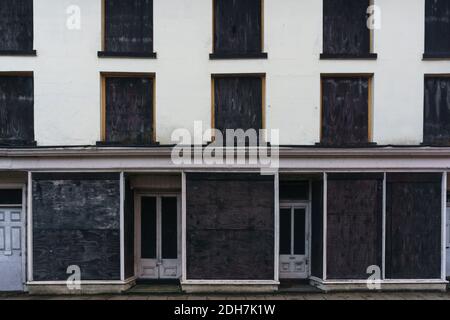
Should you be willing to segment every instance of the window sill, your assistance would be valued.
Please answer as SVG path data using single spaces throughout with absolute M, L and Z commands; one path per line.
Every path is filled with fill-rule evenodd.
M 37 51 L 35 50 L 0 50 L 0 56 L 37 56 Z
M 98 53 L 98 57 L 101 58 L 138 58 L 155 59 L 157 58 L 157 54 L 156 52 L 150 53 L 127 52 L 115 52 L 103 51 L 99 51 Z
M 360 54 L 333 54 L 323 53 L 321 54 L 320 55 L 320 59 L 323 60 L 377 60 L 378 56 L 376 53 Z
M 214 53 L 210 54 L 210 60 L 229 60 L 236 59 L 234 60 L 241 59 L 266 59 L 268 58 L 268 54 L 263 52 L 259 53 L 241 53 L 243 54 L 237 53 L 236 54 L 230 53 L 232 54 L 224 53 Z
M 441 53 L 437 54 L 433 53 L 424 53 L 423 55 L 423 59 L 424 61 L 429 60 L 450 60 L 450 53 Z
M 134 147 L 138 148 L 139 147 L 158 147 L 161 145 L 159 144 L 161 143 L 157 142 L 142 144 L 123 143 L 119 142 L 113 142 L 97 141 L 96 144 L 97 147 Z
M 358 143 L 349 144 L 343 145 L 338 145 L 327 143 L 319 142 L 321 143 L 315 143 L 316 147 L 327 148 L 334 148 L 338 149 L 347 148 L 371 148 L 376 147 L 378 146 L 376 142 Z

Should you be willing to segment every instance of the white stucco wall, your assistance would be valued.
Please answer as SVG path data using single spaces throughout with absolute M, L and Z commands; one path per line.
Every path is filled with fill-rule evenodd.
M 212 0 L 154 0 L 154 20 L 156 60 L 144 59 L 99 59 L 96 54 L 101 48 L 101 0 L 34 0 L 35 31 L 35 47 L 38 57 L 0 57 L 0 71 L 34 71 L 35 83 L 35 134 L 39 145 L 91 145 L 100 139 L 100 72 L 156 72 L 156 132 L 158 141 L 164 144 L 171 143 L 170 136 L 174 129 L 182 127 L 192 129 L 195 120 L 203 120 L 205 128 L 210 125 L 211 111 L 211 73 L 267 73 L 267 128 L 281 128 L 281 144 L 314 144 L 320 140 L 320 73 L 374 73 L 374 141 L 380 144 L 417 144 L 422 141 L 423 113 L 423 79 L 425 73 L 450 73 L 450 61 L 422 61 L 424 46 L 424 0 L 374 0 L 382 12 L 382 28 L 374 33 L 374 48 L 379 60 L 373 61 L 319 61 L 322 44 L 322 0 L 265 0 L 265 50 L 270 55 L 268 60 L 209 61 L 212 44 Z M 66 8 L 72 4 L 81 7 L 81 30 L 69 30 L 66 26 Z

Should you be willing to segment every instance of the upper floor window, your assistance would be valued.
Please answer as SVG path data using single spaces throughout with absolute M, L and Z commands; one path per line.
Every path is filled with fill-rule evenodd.
M 34 99 L 33 78 L 32 74 L 0 74 L 0 145 L 5 146 L 21 146 L 34 145 Z
M 103 51 L 99 52 L 99 56 L 104 57 L 112 56 L 127 57 L 138 57 L 155 58 L 153 32 L 153 0 L 131 0 L 127 1 L 119 0 L 104 0 L 103 5 L 104 15 L 103 38 Z
M 323 52 L 320 59 L 374 59 L 378 56 L 372 52 L 372 31 L 368 26 L 368 10 L 371 5 L 373 0 L 323 0 Z
M 125 75 L 119 74 L 106 74 L 102 76 L 103 97 L 102 106 L 102 142 L 99 144 L 116 145 L 145 145 L 154 144 L 155 140 L 154 121 L 154 75 L 129 74 Z
M 446 145 L 450 145 L 450 76 L 428 76 L 425 78 L 424 99 L 424 144 Z
M 224 143 L 227 142 L 227 129 L 234 130 L 242 129 L 245 132 L 250 129 L 254 129 L 252 139 L 256 136 L 256 140 L 249 140 L 243 141 L 243 139 L 237 137 L 233 138 L 235 143 L 248 144 L 256 144 L 259 140 L 259 130 L 264 128 L 264 88 L 264 76 L 260 75 L 217 75 L 213 77 L 213 86 L 214 90 L 213 99 L 213 128 L 222 132 L 223 139 Z M 243 138 L 250 139 L 250 136 Z
M 33 0 L 22 0 L 6 1 L 0 1 L 0 55 L 34 55 L 33 44 Z
M 450 58 L 450 0 L 426 0 L 425 17 L 425 51 L 424 58 Z
M 213 54 L 210 55 L 211 59 L 242 58 L 267 58 L 267 54 L 262 52 L 263 48 L 263 0 L 213 0 L 214 20 L 214 43 Z
M 364 145 L 369 144 L 371 137 L 371 128 L 370 124 L 371 108 L 371 76 L 359 76 L 344 75 L 340 76 L 322 76 L 322 115 L 321 144 L 328 146 L 335 146 L 340 147 Z

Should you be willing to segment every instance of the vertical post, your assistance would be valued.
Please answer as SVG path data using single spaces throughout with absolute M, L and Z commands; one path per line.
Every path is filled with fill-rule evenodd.
M 441 227 L 441 240 L 442 244 L 441 245 L 442 249 L 441 260 L 441 277 L 444 282 L 446 279 L 446 242 L 447 244 L 446 237 L 446 224 L 447 220 L 446 218 L 447 196 L 447 172 L 443 172 L 442 175 L 442 204 L 441 210 L 442 208 Z
M 324 172 L 323 175 L 323 280 L 325 281 L 327 278 L 327 182 L 328 176 L 326 172 Z
M 120 175 L 120 273 L 121 281 L 125 281 L 125 253 L 124 234 L 125 230 L 124 229 L 124 213 L 125 189 L 125 185 L 124 172 L 121 172 Z
M 274 202 L 275 206 L 274 211 L 275 209 L 274 216 L 275 231 L 274 238 L 274 243 L 275 247 L 274 254 L 275 254 L 274 259 L 274 280 L 279 283 L 279 210 L 279 172 L 276 172 L 274 176 L 274 198 L 275 196 Z
M 32 236 L 33 238 L 32 229 L 32 223 L 33 225 L 32 216 L 32 173 L 28 171 L 28 182 L 27 189 L 28 187 L 27 198 L 27 267 L 28 265 L 27 272 L 27 281 L 29 282 L 33 281 L 33 247 Z
M 186 282 L 187 278 L 187 271 L 186 250 L 186 176 L 185 172 L 182 172 L 182 193 L 181 206 L 182 204 L 181 217 L 182 243 L 182 282 Z
M 382 200 L 382 267 L 382 280 L 385 280 L 386 276 L 385 268 L 386 264 L 386 199 L 387 175 L 385 171 L 384 173 L 383 179 Z

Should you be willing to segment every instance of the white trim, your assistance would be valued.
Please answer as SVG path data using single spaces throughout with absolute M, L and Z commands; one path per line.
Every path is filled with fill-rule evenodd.
M 448 281 L 445 281 L 441 279 L 394 279 L 396 280 L 391 279 L 387 279 L 385 280 L 381 280 L 380 283 L 383 284 L 409 284 L 432 283 L 448 283 Z M 319 279 L 315 277 L 311 277 L 310 280 L 313 280 L 318 282 L 322 284 L 368 284 L 367 280 L 325 280 Z
M 280 224 L 280 214 L 279 185 L 279 173 L 277 172 L 274 176 L 274 198 L 275 196 L 274 202 L 275 206 L 274 219 L 275 228 L 274 233 L 275 244 L 274 251 L 275 256 L 274 259 L 274 278 L 275 282 L 279 282 L 279 245 L 280 227 L 279 222 Z
M 28 171 L 28 177 L 27 208 L 27 272 L 28 278 L 27 276 L 27 281 L 33 281 L 33 230 L 32 226 L 33 222 L 32 215 L 32 173 Z
M 269 280 L 186 280 L 181 282 L 181 285 L 279 285 L 280 283 L 279 281 Z
M 121 281 L 125 281 L 125 237 L 124 232 L 125 234 L 124 225 L 124 206 L 125 196 L 124 192 L 125 190 L 125 185 L 124 172 L 120 172 L 120 275 Z
M 181 282 L 184 283 L 187 281 L 187 271 L 186 248 L 186 173 L 182 171 L 182 186 L 181 207 L 182 207 L 181 214 L 181 236 L 182 240 L 181 244 L 182 250 L 182 256 L 181 260 L 182 266 L 182 273 Z
M 23 215 L 22 221 L 21 240 L 22 246 L 21 244 L 22 250 L 22 282 L 24 286 L 27 280 L 27 245 L 27 237 L 26 233 L 27 223 L 27 185 L 23 184 L 21 188 L 22 192 L 22 217 Z
M 447 172 L 443 172 L 442 175 L 442 188 L 441 193 L 442 197 L 441 212 L 442 212 L 441 217 L 441 276 L 442 280 L 446 280 L 446 220 L 447 198 Z
M 135 279 L 134 277 L 124 281 L 120 280 L 110 280 L 112 281 L 104 280 L 81 280 L 80 283 L 82 286 L 85 285 L 104 285 L 111 284 L 111 285 L 115 284 L 119 285 L 123 284 L 127 284 L 134 281 Z M 67 285 L 67 281 L 29 281 L 25 284 L 30 285 Z
M 382 200 L 382 264 L 381 268 L 382 276 L 382 280 L 386 280 L 386 208 L 387 198 L 386 200 L 387 192 L 387 175 L 385 171 L 383 175 Z
M 324 172 L 323 175 L 323 223 L 323 261 L 322 265 L 323 271 L 323 280 L 326 280 L 327 276 L 327 186 L 328 176 L 326 172 Z

